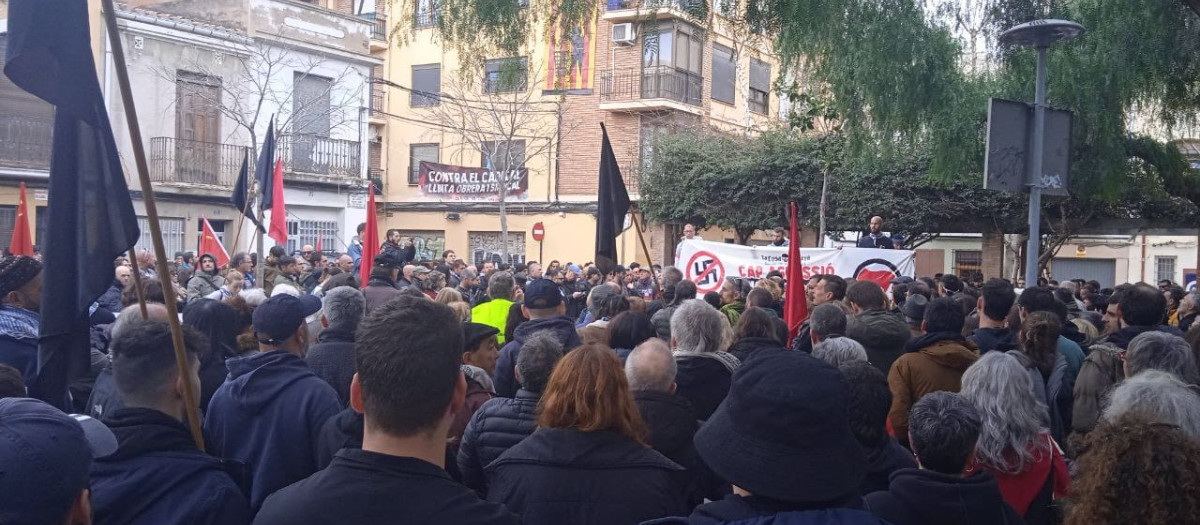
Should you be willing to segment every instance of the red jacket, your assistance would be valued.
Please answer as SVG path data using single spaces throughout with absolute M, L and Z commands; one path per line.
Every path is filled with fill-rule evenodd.
M 977 463 L 971 466 L 967 473 L 968 475 L 986 467 L 997 479 L 1003 499 L 1021 515 L 1026 515 L 1030 505 L 1044 486 L 1048 478 L 1052 476 L 1054 498 L 1065 497 L 1069 489 L 1070 477 L 1061 449 L 1053 440 L 1047 432 L 1039 436 L 1037 441 L 1029 443 L 1029 450 L 1034 453 L 1035 463 L 1026 467 L 1021 473 L 1007 474 L 988 466 Z M 1036 450 L 1036 445 L 1050 443 L 1050 454 Z

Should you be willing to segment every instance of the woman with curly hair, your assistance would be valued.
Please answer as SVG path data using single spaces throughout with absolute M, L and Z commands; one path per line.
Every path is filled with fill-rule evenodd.
M 1030 313 L 1021 325 L 1018 335 L 1019 350 L 1010 351 L 1026 369 L 1034 383 L 1035 387 L 1049 411 L 1049 427 L 1052 437 L 1060 443 L 1064 443 L 1070 428 L 1073 403 L 1072 381 L 1069 377 L 1069 367 L 1065 358 L 1057 349 L 1062 326 L 1060 319 L 1055 313 L 1041 311 Z
M 986 469 L 996 476 L 1004 500 L 1031 525 L 1057 522 L 1052 499 L 1065 495 L 1069 485 L 1069 473 L 1061 450 L 1049 433 L 1049 414 L 1045 403 L 1037 389 L 1034 380 L 1013 354 L 989 351 L 963 374 L 961 394 L 975 405 L 981 415 L 982 425 L 977 445 L 975 464 L 968 466 L 967 474 Z
M 1087 438 L 1082 448 L 1072 500 L 1074 504 L 1065 525 L 1121 525 L 1194 523 L 1200 513 L 1200 442 L 1190 438 L 1177 426 L 1150 422 L 1136 414 L 1129 414 L 1116 420 L 1102 422 Z

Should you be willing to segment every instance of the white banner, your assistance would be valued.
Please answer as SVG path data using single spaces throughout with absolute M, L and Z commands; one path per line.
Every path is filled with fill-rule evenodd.
M 685 278 L 696 282 L 699 293 L 718 291 L 725 277 L 743 278 L 753 282 L 763 278 L 773 270 L 787 275 L 788 247 L 762 246 L 746 246 L 697 240 L 684 240 L 679 244 L 675 265 L 683 271 Z M 890 280 L 900 276 L 915 276 L 914 251 L 865 248 L 801 248 L 802 272 L 805 280 L 816 274 L 833 274 L 846 278 L 876 281 L 886 291 L 890 286 Z

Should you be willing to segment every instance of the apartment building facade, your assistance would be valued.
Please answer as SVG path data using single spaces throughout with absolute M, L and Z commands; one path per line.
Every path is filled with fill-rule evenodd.
M 372 69 L 383 61 L 369 54 L 375 23 L 330 0 L 196 0 L 185 2 L 165 0 L 133 0 L 117 3 L 116 12 L 159 213 L 167 253 L 197 249 L 202 219 L 207 219 L 231 252 L 252 247 L 253 227 L 228 201 L 244 159 L 252 169 L 273 115 L 277 134 L 277 152 L 283 163 L 289 251 L 322 240 L 322 249 L 344 251 L 356 225 L 365 219 L 369 99 Z M 30 197 L 35 219 L 40 217 L 51 141 L 48 124 L 53 108 L 35 101 L 3 79 L 0 86 L 0 132 L 17 137 L 17 141 L 0 140 L 8 150 L 0 153 L 0 244 L 8 243 L 7 197 L 21 180 L 35 189 Z M 101 16 L 96 4 L 92 21 L 99 76 L 142 231 L 139 249 L 151 246 L 126 118 L 105 29 L 94 22 Z
M 763 128 L 778 118 L 780 103 L 771 86 L 779 68 L 764 39 L 749 46 L 717 17 L 712 25 L 694 18 L 694 5 L 613 0 L 602 5 L 596 18 L 581 28 L 547 28 L 532 36 L 521 57 L 472 57 L 465 61 L 435 36 L 437 3 L 417 1 L 411 34 L 402 45 L 389 46 L 383 75 L 386 94 L 381 161 L 384 183 L 379 203 L 381 228 L 396 229 L 413 238 L 422 257 L 435 258 L 448 249 L 471 261 L 500 260 L 506 251 L 510 262 L 554 259 L 582 263 L 593 259 L 596 199 L 601 142 L 600 122 L 605 124 L 632 200 L 637 201 L 639 171 L 650 158 L 654 135 L 685 126 L 708 125 L 739 133 Z M 651 225 L 644 235 L 655 263 L 670 263 L 679 226 Z M 647 262 L 634 229 L 629 227 L 618 242 L 620 260 Z M 509 231 L 506 250 L 501 248 L 499 187 L 506 186 L 504 207 Z M 535 225 L 545 234 L 542 243 L 534 239 Z

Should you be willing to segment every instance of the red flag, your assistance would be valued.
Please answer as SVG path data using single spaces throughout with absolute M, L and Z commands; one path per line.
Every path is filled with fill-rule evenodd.
M 808 318 L 808 307 L 802 268 L 796 203 L 792 202 L 790 206 L 790 234 L 786 275 L 786 292 L 784 310 L 784 318 L 789 330 L 789 336 L 792 340 L 798 335 L 802 324 Z
M 17 210 L 17 214 L 16 223 L 13 230 L 9 250 L 14 255 L 21 255 L 32 256 L 34 255 L 26 204 L 26 190 L 24 182 L 20 182 L 20 187 L 19 204 Z
M 380 246 L 376 212 L 374 184 L 371 182 L 368 193 L 368 203 L 366 213 L 366 227 L 363 236 L 360 240 L 362 244 L 362 256 L 360 262 L 360 279 L 364 288 L 369 280 L 374 258 L 378 255 Z
M 316 242 L 315 249 L 315 251 L 319 253 L 323 251 L 322 248 L 322 232 L 318 231 L 318 238 Z
M 199 251 L 201 255 L 207 254 L 211 255 L 215 258 L 218 267 L 225 266 L 230 260 L 229 256 L 225 248 L 216 235 L 209 222 L 206 218 L 202 218 L 202 236 L 199 247 Z
M 278 159 L 276 165 L 273 176 L 272 184 L 273 188 L 272 193 L 271 220 L 269 228 L 268 236 L 275 240 L 279 245 L 286 245 L 287 237 L 286 214 L 284 200 L 282 160 Z

